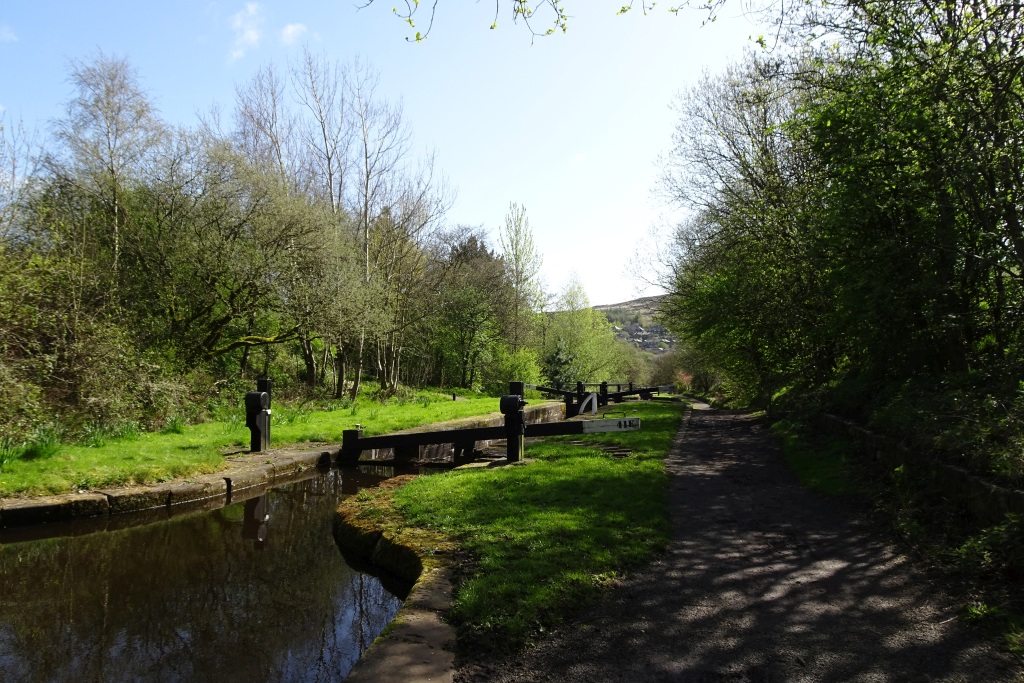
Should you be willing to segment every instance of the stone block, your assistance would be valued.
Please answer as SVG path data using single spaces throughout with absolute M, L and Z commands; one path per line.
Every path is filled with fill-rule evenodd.
M 358 518 L 358 510 L 343 505 L 338 511 L 333 522 L 333 535 L 338 546 L 362 560 L 367 562 L 371 560 L 375 548 L 383 533 L 371 523 Z
M 227 488 L 230 496 L 233 500 L 236 492 L 254 488 L 263 488 L 272 484 L 274 478 L 272 466 L 265 464 L 261 464 L 230 470 L 222 475 L 227 483 Z
M 172 506 L 195 501 L 199 501 L 220 496 L 226 496 L 227 491 L 226 482 L 221 474 L 200 477 L 184 482 L 167 484 L 168 494 L 168 505 Z
M 387 534 L 383 534 L 378 541 L 370 558 L 373 564 L 382 568 L 387 572 L 408 582 L 416 582 L 423 569 L 423 564 L 416 552 L 412 549 L 398 542 Z
M 281 455 L 273 458 L 271 464 L 275 483 L 286 479 L 304 470 L 315 466 L 316 459 L 313 460 L 313 464 L 309 465 L 302 457 L 294 455 Z
M 107 497 L 109 502 L 109 513 L 116 514 L 135 512 L 156 508 L 165 507 L 169 504 L 169 492 L 165 486 L 148 486 L 146 487 L 134 487 L 123 489 L 105 489 L 98 491 Z
M 82 517 L 91 517 L 109 514 L 109 505 L 107 497 L 101 493 L 84 493 L 17 499 L 10 499 L 0 502 L 0 525 L 7 527 L 61 521 Z

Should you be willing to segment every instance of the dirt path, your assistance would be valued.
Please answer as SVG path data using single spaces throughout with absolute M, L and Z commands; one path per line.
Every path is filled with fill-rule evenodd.
M 762 424 L 741 413 L 697 409 L 680 435 L 666 464 L 671 476 L 670 501 L 674 533 L 666 555 L 650 567 L 629 576 L 574 621 L 516 661 L 493 664 L 462 662 L 455 680 L 515 683 L 526 681 L 670 681 L 703 682 L 732 681 L 1022 681 L 1013 661 L 995 650 L 980 633 L 964 625 L 954 606 L 910 561 L 880 539 L 846 506 L 801 488 Z

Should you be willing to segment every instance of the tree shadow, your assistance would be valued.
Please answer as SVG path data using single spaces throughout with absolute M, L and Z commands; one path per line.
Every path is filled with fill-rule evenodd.
M 489 680 L 658 681 L 958 681 L 1018 680 L 1017 664 L 987 643 L 983 634 L 961 622 L 954 603 L 938 591 L 921 570 L 875 535 L 855 511 L 844 504 L 801 488 L 763 426 L 745 414 L 720 411 L 696 411 L 668 462 L 673 533 L 666 554 L 654 564 L 625 578 L 596 604 L 522 658 L 481 675 Z

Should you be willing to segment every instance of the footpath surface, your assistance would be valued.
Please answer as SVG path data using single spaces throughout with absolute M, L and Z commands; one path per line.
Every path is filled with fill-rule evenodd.
M 518 660 L 501 662 L 460 661 L 455 681 L 538 682 L 630 682 L 969 681 L 1024 681 L 1015 660 L 997 650 L 979 631 L 964 623 L 956 605 L 900 552 L 879 537 L 854 509 L 800 487 L 764 426 L 746 414 L 697 408 L 679 434 L 668 460 L 673 537 L 665 555 L 651 566 L 625 577 L 600 600 Z

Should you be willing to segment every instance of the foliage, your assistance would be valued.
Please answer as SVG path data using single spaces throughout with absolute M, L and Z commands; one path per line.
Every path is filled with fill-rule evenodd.
M 490 364 L 484 372 L 484 389 L 488 394 L 496 396 L 504 395 L 508 392 L 509 382 L 515 381 L 530 384 L 540 384 L 542 372 L 535 352 L 526 348 L 515 351 L 499 348 Z
M 534 337 L 536 320 L 535 313 L 544 308 L 545 298 L 538 278 L 543 259 L 536 248 L 524 206 L 512 202 L 498 235 L 501 256 L 508 271 L 508 283 L 511 291 L 506 334 L 513 351 L 517 351 Z
M 797 46 L 790 54 L 751 55 L 719 77 L 711 77 L 681 96 L 675 147 L 666 159 L 663 191 L 690 211 L 671 244 L 673 267 L 665 282 L 671 292 L 666 309 L 671 326 L 739 398 L 772 409 L 776 402 L 838 411 L 869 422 L 990 475 L 1018 479 L 1022 470 L 1017 404 L 1024 291 L 1024 235 L 1021 231 L 1024 156 L 1019 141 L 1024 125 L 1024 85 L 1021 78 L 1022 19 L 1019 4 L 958 1 L 942 4 L 849 1 L 794 10 L 787 40 Z
M 558 340 L 549 355 L 544 358 L 543 371 L 545 379 L 556 389 L 571 387 L 583 379 L 577 374 L 576 365 L 576 355 L 570 352 L 563 340 Z
M 579 382 L 621 381 L 629 371 L 634 357 L 633 349 L 614 337 L 611 325 L 604 314 L 590 307 L 586 294 L 578 278 L 575 274 L 565 286 L 558 300 L 558 310 L 549 316 L 544 330 L 543 357 L 543 369 L 548 381 L 567 386 Z
M 399 105 L 379 97 L 377 72 L 364 63 L 337 64 L 307 52 L 285 72 L 268 64 L 237 88 L 235 106 L 224 116 L 210 114 L 192 130 L 164 123 L 129 60 L 100 53 L 68 65 L 72 93 L 50 139 L 35 141 L 0 116 L 0 412 L 0 438 L 12 444 L 30 443 L 44 424 L 59 427 L 69 440 L 96 446 L 119 439 L 124 425 L 179 434 L 186 425 L 237 412 L 237 400 L 257 376 L 272 379 L 276 400 L 355 402 L 368 393 L 397 398 L 412 384 L 496 389 L 511 379 L 537 381 L 544 299 L 536 277 L 540 261 L 523 208 L 513 203 L 500 238 L 501 254 L 489 248 L 479 230 L 443 226 L 451 195 L 437 179 L 432 158 L 416 158 L 411 131 Z

